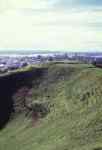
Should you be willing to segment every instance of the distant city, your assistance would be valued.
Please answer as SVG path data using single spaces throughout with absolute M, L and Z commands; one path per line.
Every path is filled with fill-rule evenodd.
M 57 51 L 53 52 L 48 51 L 43 52 L 24 51 L 14 51 L 16 52 L 10 51 L 6 52 L 2 51 L 0 51 L 0 73 L 3 73 L 8 72 L 13 70 L 18 69 L 25 67 L 29 65 L 40 64 L 49 62 L 58 61 L 69 61 L 67 60 L 72 61 L 70 60 L 74 61 L 78 61 L 86 63 L 92 63 L 93 61 L 99 59 L 97 60 L 102 60 L 102 53 L 98 53 L 92 52 L 94 53 L 84 52 L 55 52 Z

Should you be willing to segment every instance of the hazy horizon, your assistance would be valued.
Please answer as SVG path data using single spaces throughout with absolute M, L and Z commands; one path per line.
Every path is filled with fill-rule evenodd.
M 101 52 L 102 50 L 102 41 L 101 43 L 102 35 L 102 19 L 101 21 L 102 13 L 102 2 L 99 0 L 70 0 L 25 0 L 27 1 L 21 0 L 1 0 L 0 3 L 0 21 L 1 19 L 0 26 L 0 51 L 7 51 L 12 49 L 13 51 L 20 50 L 24 51 L 25 50 L 31 49 L 37 51 L 35 50 L 54 51 L 88 51 L 92 52 L 94 51 Z
M 92 49 L 94 50 L 90 50 L 86 49 L 88 50 L 82 50 L 84 49 L 80 50 L 75 49 L 77 50 L 67 50 L 63 49 L 65 50 L 58 49 L 60 50 L 56 49 L 58 50 L 54 49 L 50 50 L 50 49 L 45 50 L 43 49 L 35 50 L 37 49 L 11 49 L 13 50 L 7 49 L 0 49 L 0 54 L 3 53 L 14 53 L 18 52 L 19 53 L 20 52 L 21 53 L 25 52 L 30 53 L 34 52 L 32 53 L 58 53 L 56 52 L 61 53 L 102 53 L 102 50 L 98 50 Z

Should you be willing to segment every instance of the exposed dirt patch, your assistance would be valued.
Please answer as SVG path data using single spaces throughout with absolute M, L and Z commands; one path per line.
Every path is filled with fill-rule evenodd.
M 23 72 L 19 72 L 9 75 L 0 77 L 0 109 L 0 128 L 1 128 L 8 122 L 10 118 L 12 113 L 21 113 L 24 109 L 24 99 L 26 95 L 26 93 L 28 93 L 36 81 L 38 85 L 41 79 L 42 79 L 43 75 L 46 71 L 46 69 L 42 68 L 34 68 L 34 69 L 29 71 Z M 16 99 L 15 100 L 14 95 L 16 95 Z

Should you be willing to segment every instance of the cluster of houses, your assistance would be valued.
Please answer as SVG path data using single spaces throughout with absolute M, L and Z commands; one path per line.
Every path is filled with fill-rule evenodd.
M 63 53 L 58 54 L 50 53 L 50 54 L 30 55 L 26 56 L 28 55 L 24 56 L 26 55 L 19 55 L 11 56 L 13 55 L 7 56 L 0 56 L 0 73 L 2 73 L 17 69 L 19 69 L 26 66 L 30 65 L 37 64 L 45 63 L 51 61 L 59 61 L 63 60 L 68 59 L 68 58 L 67 54 Z
M 0 56 L 0 73 L 2 73 L 17 69 L 19 69 L 26 66 L 36 64 L 45 63 L 51 61 L 56 61 L 71 60 L 76 60 L 88 63 L 92 63 L 97 57 L 97 59 L 101 59 L 102 61 L 102 57 L 96 56 L 97 55 L 92 56 L 92 54 L 86 53 L 60 53 L 54 54 L 56 53 L 52 53 L 48 54 L 32 55 L 21 56 L 15 55 L 17 56 Z
M 26 66 L 35 64 L 40 63 L 40 59 L 35 57 L 26 57 L 28 56 L 24 57 L 26 56 L 22 57 L 16 56 L 17 57 L 7 56 L 0 56 L 0 73 L 2 73 L 10 71 L 17 69 L 19 69 L 23 67 L 27 67 Z

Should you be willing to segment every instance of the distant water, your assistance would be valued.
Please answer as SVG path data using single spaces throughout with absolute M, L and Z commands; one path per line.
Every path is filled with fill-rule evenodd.
M 35 57 L 39 55 L 46 56 L 50 55 L 59 54 L 63 52 L 59 52 L 53 51 L 55 52 L 47 51 L 0 51 L 0 56 L 9 57 L 24 57 L 29 56 L 27 57 L 35 56 Z
M 36 57 L 40 55 L 43 56 L 47 57 L 45 56 L 51 56 L 55 54 L 51 53 L 45 54 L 41 53 L 37 53 L 39 54 L 0 54 L 0 57 Z
M 17 54 L 0 54 L 0 57 L 30 57 L 35 56 L 36 58 L 37 54 L 21 54 L 23 55 Z
M 1 51 L 0 49 L 0 57 L 33 57 L 31 56 L 35 57 L 39 55 L 46 56 L 50 55 L 50 56 L 58 54 L 62 54 L 67 53 L 70 55 L 71 53 L 71 55 L 75 54 L 79 54 L 81 57 L 81 55 L 84 56 L 82 55 L 91 56 L 95 56 L 100 57 L 101 56 L 102 58 L 102 52 L 71 52 L 57 51 L 32 51 L 30 50 L 26 51 L 20 50 L 22 51 Z

